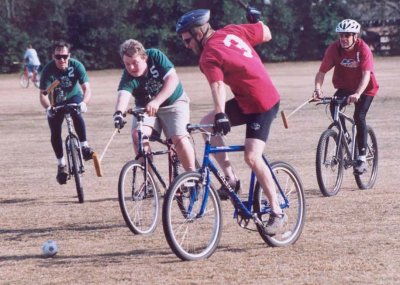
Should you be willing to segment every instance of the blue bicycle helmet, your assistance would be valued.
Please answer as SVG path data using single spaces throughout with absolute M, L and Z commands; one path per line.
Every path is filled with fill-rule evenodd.
M 210 10 L 206 9 L 196 9 L 198 10 L 193 10 L 184 14 L 177 22 L 176 25 L 176 33 L 181 34 L 188 31 L 193 27 L 200 26 L 205 24 L 209 21 L 210 17 Z

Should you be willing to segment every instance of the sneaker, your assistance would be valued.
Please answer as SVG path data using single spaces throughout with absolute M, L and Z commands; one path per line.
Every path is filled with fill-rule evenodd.
M 269 235 L 275 235 L 281 232 L 286 224 L 288 219 L 287 215 L 284 213 L 280 215 L 277 215 L 273 213 L 271 213 L 268 221 L 264 228 L 266 234 Z
M 217 191 L 221 200 L 228 200 L 229 198 L 229 191 L 225 186 L 221 186 Z M 240 180 L 235 180 L 237 181 L 231 181 L 229 182 L 230 186 L 234 189 L 235 193 L 238 194 L 240 190 Z M 229 177 L 225 177 L 227 178 L 225 179 L 229 181 Z
M 356 165 L 354 167 L 354 174 L 360 175 L 366 172 L 367 172 L 367 164 L 366 162 L 361 160 L 357 160 Z
M 66 184 L 68 176 L 67 169 L 67 167 L 65 166 L 58 166 L 57 174 L 56 178 L 57 182 L 61 185 Z
M 92 159 L 93 155 L 93 150 L 89 147 L 82 146 L 82 155 L 84 160 L 87 161 L 91 159 Z

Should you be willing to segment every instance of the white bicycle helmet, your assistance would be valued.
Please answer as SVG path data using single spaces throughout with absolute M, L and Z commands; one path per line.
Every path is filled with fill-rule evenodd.
M 360 25 L 357 21 L 350 19 L 346 19 L 342 21 L 336 26 L 336 32 L 339 33 L 360 33 Z

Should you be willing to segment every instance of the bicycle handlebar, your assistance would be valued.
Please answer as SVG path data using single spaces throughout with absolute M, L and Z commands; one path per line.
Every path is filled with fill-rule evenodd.
M 336 96 L 332 97 L 324 97 L 319 100 L 316 104 L 316 105 L 320 105 L 323 104 L 323 105 L 331 103 L 333 101 L 335 103 L 340 104 L 344 103 L 347 99 L 347 97 L 339 97 Z
M 191 133 L 191 132 L 196 130 L 200 130 L 201 132 L 210 133 L 214 135 L 216 134 L 214 129 L 215 125 L 216 124 L 188 124 L 186 127 L 188 132 Z M 207 128 L 212 128 L 212 131 L 208 131 L 204 130 Z
M 60 110 L 64 110 L 68 112 L 71 110 L 78 111 L 80 111 L 80 107 L 79 104 L 75 103 L 69 103 L 67 104 L 62 105 L 54 107 L 53 106 L 53 110 L 56 112 Z

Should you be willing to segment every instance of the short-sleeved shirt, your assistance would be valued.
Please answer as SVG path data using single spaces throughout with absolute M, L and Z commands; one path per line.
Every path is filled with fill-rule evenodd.
M 169 73 L 175 67 L 164 53 L 157 49 L 152 48 L 150 49 L 146 49 L 147 58 L 148 72 L 140 77 L 133 77 L 125 68 L 124 70 L 119 84 L 118 91 L 124 90 L 130 92 L 135 99 L 136 106 L 145 107 L 150 101 L 154 97 L 160 92 L 164 84 L 165 79 Z M 174 103 L 183 93 L 183 88 L 180 82 L 169 98 L 162 103 L 160 107 L 168 106 Z
M 24 55 L 24 59 L 27 65 L 38 66 L 41 64 L 37 54 L 36 50 L 32 48 L 33 49 L 28 49 L 26 50 Z
M 60 84 L 55 88 L 53 93 L 56 105 L 61 104 L 67 100 L 75 96 L 83 97 L 83 93 L 80 85 L 84 83 L 89 81 L 87 73 L 85 68 L 83 64 L 77 60 L 70 58 L 67 69 L 63 70 L 58 69 L 54 60 L 50 61 L 43 69 L 40 81 L 40 90 L 46 90 L 55 80 L 59 80 Z
M 379 86 L 374 73 L 374 65 L 372 52 L 366 43 L 362 39 L 357 39 L 354 48 L 350 50 L 341 49 L 340 40 L 336 41 L 329 46 L 326 51 L 320 67 L 319 71 L 325 73 L 334 68 L 332 80 L 335 89 L 344 89 L 352 92 L 356 91 L 361 80 L 363 71 L 371 71 L 371 78 L 364 92 L 365 95 L 371 96 L 375 96 L 379 88 Z
M 202 52 L 199 65 L 201 70 L 205 75 L 210 84 L 218 81 L 222 81 L 230 87 L 241 110 L 244 114 L 261 113 L 271 109 L 280 99 L 279 93 L 274 86 L 260 58 L 254 49 L 253 46 L 263 42 L 263 27 L 261 22 L 256 24 L 229 25 L 215 32 L 207 41 Z

